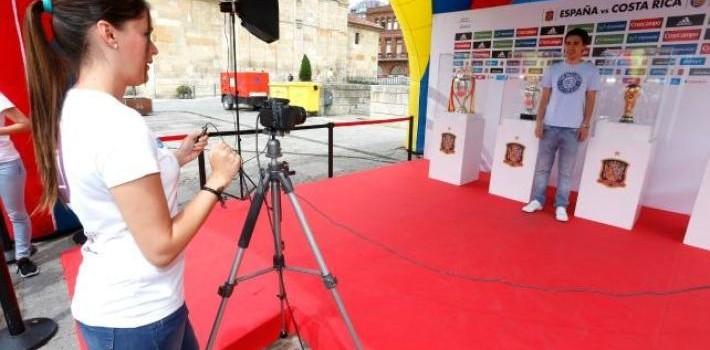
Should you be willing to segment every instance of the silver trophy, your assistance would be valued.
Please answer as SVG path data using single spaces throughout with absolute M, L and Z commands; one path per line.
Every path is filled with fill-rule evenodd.
M 538 98 L 541 90 L 539 86 L 539 77 L 535 76 L 528 76 L 525 78 L 525 82 L 523 90 L 523 111 L 520 115 L 520 118 L 524 120 L 535 120 L 537 115 Z

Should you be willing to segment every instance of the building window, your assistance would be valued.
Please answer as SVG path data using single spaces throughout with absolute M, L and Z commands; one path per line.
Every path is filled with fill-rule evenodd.
M 389 56 L 392 52 L 392 44 L 390 39 L 386 39 L 385 49 L 385 53 Z
M 395 18 L 394 22 L 393 27 L 394 30 L 398 30 L 399 28 L 398 22 Z
M 297 29 L 301 29 L 303 25 L 303 20 L 301 19 L 296 19 L 295 21 L 296 27 Z
M 358 45 L 360 40 L 360 34 L 361 33 L 357 32 L 355 34 L 355 45 Z
M 391 18 L 388 18 L 387 21 L 387 25 L 386 29 L 388 30 L 392 30 L 393 26 L 393 22 Z
M 402 41 L 401 39 L 397 39 L 396 42 L 396 53 L 398 56 L 402 54 L 403 53 L 402 48 Z

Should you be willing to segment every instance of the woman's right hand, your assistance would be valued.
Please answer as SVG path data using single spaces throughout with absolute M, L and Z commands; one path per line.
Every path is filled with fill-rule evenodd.
M 209 156 L 209 160 L 212 172 L 208 181 L 212 185 L 221 189 L 228 186 L 236 175 L 241 165 L 241 157 L 229 146 L 225 142 L 220 142 L 211 147 Z

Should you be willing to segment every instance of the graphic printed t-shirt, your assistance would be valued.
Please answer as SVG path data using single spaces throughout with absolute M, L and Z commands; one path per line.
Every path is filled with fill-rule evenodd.
M 70 206 L 81 221 L 88 240 L 82 247 L 83 260 L 79 269 L 72 305 L 72 312 L 75 319 L 87 325 L 116 328 L 132 328 L 155 322 L 170 314 L 183 305 L 183 273 L 184 259 L 182 254 L 170 265 L 164 268 L 155 267 L 143 256 L 112 197 L 110 188 L 159 172 L 171 216 L 177 215 L 177 191 L 179 168 L 176 158 L 168 149 L 161 148 L 141 116 L 109 94 L 93 90 L 71 89 L 67 94 L 62 111 L 60 126 L 62 161 L 68 187 Z
M 542 81 L 542 88 L 552 88 L 549 104 L 548 102 L 543 124 L 551 126 L 571 128 L 579 128 L 584 119 L 584 108 L 587 91 L 598 91 L 600 88 L 600 78 L 596 67 L 590 63 L 586 62 L 575 64 L 569 64 L 564 62 L 554 64 L 544 73 Z

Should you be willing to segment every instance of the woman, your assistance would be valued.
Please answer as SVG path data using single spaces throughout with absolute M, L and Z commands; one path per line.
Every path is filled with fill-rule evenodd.
M 33 3 L 27 11 L 25 26 L 29 83 L 33 115 L 34 144 L 41 176 L 46 188 L 42 201 L 43 208 L 50 208 L 57 199 L 57 174 L 65 175 L 70 205 L 82 223 L 88 239 L 82 247 L 82 259 L 72 303 L 72 313 L 90 349 L 197 349 L 197 343 L 188 319 L 183 294 L 183 251 L 238 170 L 241 159 L 224 143 L 216 144 L 209 155 L 212 172 L 205 186 L 180 213 L 177 208 L 177 191 L 179 167 L 195 158 L 206 145 L 206 136 L 189 135 L 175 154 L 161 148 L 138 113 L 122 104 L 120 100 L 127 86 L 143 84 L 147 79 L 148 67 L 157 51 L 150 38 L 152 29 L 149 10 L 145 0 L 44 0 Z M 54 39 L 50 46 L 42 27 L 41 15 L 50 14 Z M 77 77 L 76 85 L 65 92 L 65 77 L 70 74 Z M 60 153 L 59 161 L 55 163 L 55 151 Z
M 16 108 L 4 95 L 0 92 L 0 199 L 6 210 L 13 227 L 15 242 L 15 260 L 17 264 L 17 273 L 25 279 L 39 274 L 39 270 L 35 263 L 30 260 L 31 250 L 31 221 L 26 209 L 24 195 L 26 175 L 22 161 L 9 136 L 15 133 L 26 132 L 30 130 L 30 122 L 23 113 Z M 15 123 L 5 127 L 5 117 Z

